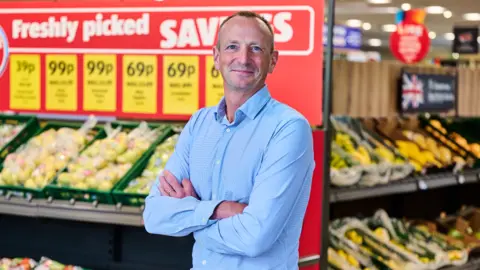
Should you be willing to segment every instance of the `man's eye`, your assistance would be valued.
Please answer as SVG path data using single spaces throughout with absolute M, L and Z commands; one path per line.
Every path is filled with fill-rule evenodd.
M 228 50 L 233 50 L 237 48 L 237 46 L 235 45 L 229 45 L 225 48 Z
M 252 46 L 252 51 L 255 52 L 261 52 L 262 50 L 262 48 L 258 46 Z

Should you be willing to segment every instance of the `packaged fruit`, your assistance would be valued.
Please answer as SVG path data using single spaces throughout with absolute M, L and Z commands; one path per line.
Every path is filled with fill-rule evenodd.
M 46 257 L 42 257 L 40 261 L 36 267 L 35 266 L 34 270 L 84 270 L 84 268 L 78 266 L 70 265 L 63 264 L 57 261 L 50 259 Z
M 115 129 L 112 128 L 110 123 L 106 124 L 105 129 L 107 137 L 94 142 L 73 161 L 67 166 L 67 170 L 59 174 L 57 180 L 57 184 L 61 186 L 82 189 L 90 189 L 103 191 L 107 191 L 111 190 L 133 165 L 148 149 L 153 142 L 159 137 L 162 132 L 162 128 L 151 129 L 146 122 L 141 122 L 139 126 L 130 131 L 126 130 L 119 126 Z
M 141 175 L 129 182 L 128 186 L 123 191 L 127 193 L 148 194 L 152 185 L 155 181 L 158 175 L 163 172 L 166 163 L 174 151 L 175 146 L 180 135 L 176 134 L 166 139 L 162 144 L 157 146 L 153 154 L 149 159 L 146 167 L 143 171 Z
M 2 148 L 8 144 L 16 135 L 24 129 L 25 125 L 26 124 L 20 124 L 16 125 L 10 124 L 4 124 L 0 125 L 0 148 Z
M 14 259 L 7 258 L 4 258 L 0 259 L 0 270 L 33 270 L 37 264 L 38 263 L 34 260 L 29 258 L 12 258 Z
M 93 139 L 89 132 L 96 124 L 96 118 L 92 116 L 78 129 L 66 127 L 62 127 L 57 130 L 53 128 L 46 130 L 32 138 L 28 142 L 21 146 L 13 153 L 6 156 L 0 176 L 0 181 L 2 185 L 22 186 L 33 189 L 42 188 L 48 184 L 58 172 L 62 169 L 72 160 L 76 158 L 81 150 L 85 147 L 87 143 Z

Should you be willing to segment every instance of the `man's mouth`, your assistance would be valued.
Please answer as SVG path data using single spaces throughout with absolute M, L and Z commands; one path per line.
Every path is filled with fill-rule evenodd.
M 254 72 L 255 71 L 248 70 L 236 69 L 232 69 L 233 72 L 235 72 L 243 74 L 253 74 Z

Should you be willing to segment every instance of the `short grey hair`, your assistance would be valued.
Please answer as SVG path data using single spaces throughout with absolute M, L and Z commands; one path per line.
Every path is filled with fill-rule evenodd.
M 271 52 L 275 51 L 274 50 L 274 32 L 269 22 L 262 16 L 254 12 L 248 11 L 240 11 L 238 12 L 233 14 L 226 18 L 221 24 L 218 31 L 218 37 L 216 46 L 218 50 L 219 48 L 220 50 L 220 32 L 225 23 L 229 21 L 231 19 L 238 16 L 240 17 L 251 18 L 255 18 L 261 20 L 267 27 L 271 35 Z

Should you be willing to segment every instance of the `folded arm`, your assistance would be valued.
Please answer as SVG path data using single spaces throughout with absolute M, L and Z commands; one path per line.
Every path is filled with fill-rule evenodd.
M 270 249 L 277 240 L 290 218 L 296 219 L 303 218 L 310 193 L 311 179 L 314 167 L 312 133 L 309 123 L 303 120 L 297 119 L 289 122 L 279 129 L 272 139 L 265 154 L 259 173 L 254 179 L 255 183 L 251 194 L 249 203 L 242 213 L 219 221 L 197 232 L 195 236 L 197 241 L 205 244 L 208 249 L 219 253 L 255 257 Z
M 220 201 L 201 201 L 191 196 L 180 198 L 176 198 L 162 195 L 159 189 L 159 180 L 157 179 L 145 201 L 145 209 L 143 213 L 144 226 L 147 232 L 154 234 L 159 234 L 173 236 L 184 236 L 210 225 L 216 221 L 209 220 L 209 218 Z M 180 183 L 183 179 L 189 179 L 189 158 L 190 148 L 194 126 L 200 112 L 196 112 L 182 131 L 177 142 L 174 152 L 166 164 L 165 169 L 172 173 Z

